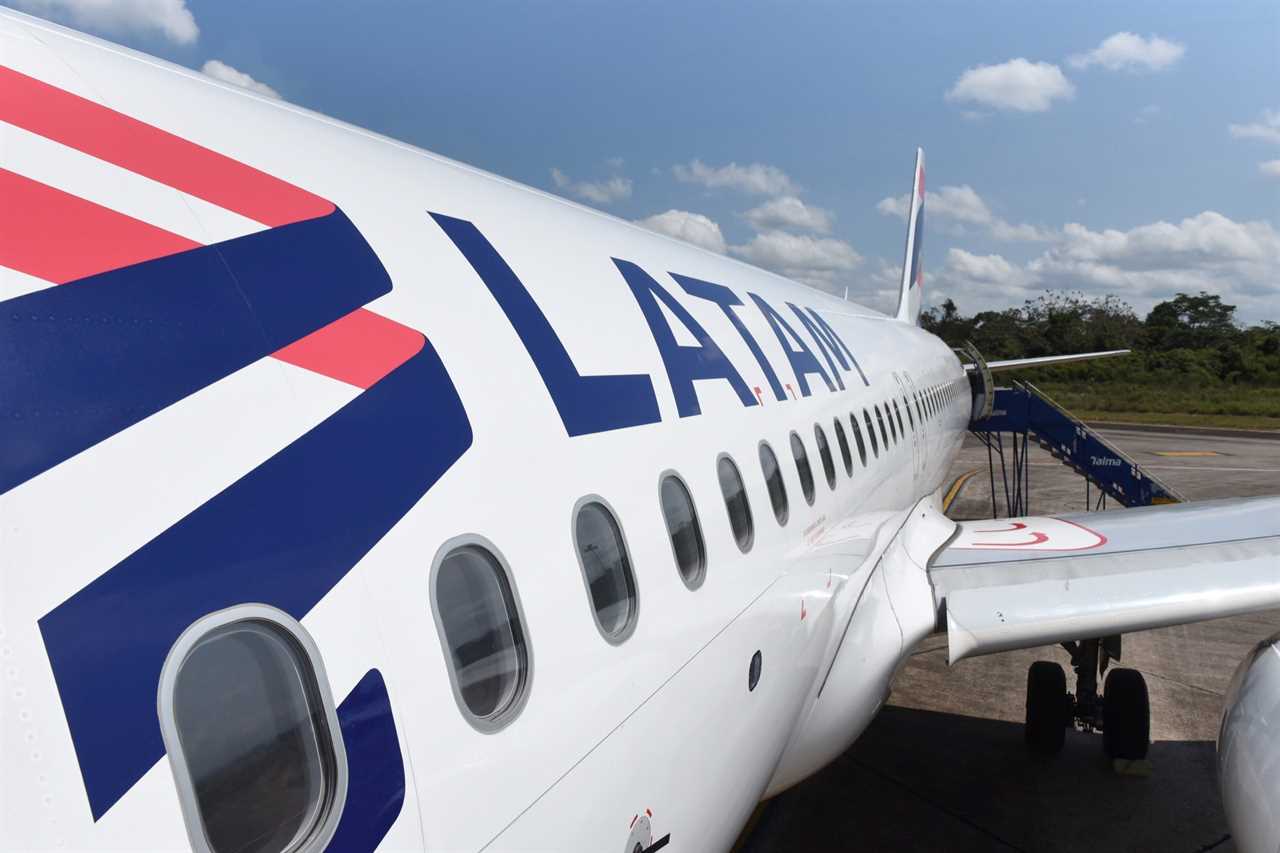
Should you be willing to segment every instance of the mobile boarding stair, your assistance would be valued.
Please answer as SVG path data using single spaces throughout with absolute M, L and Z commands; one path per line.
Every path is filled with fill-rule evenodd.
M 971 432 L 988 448 L 994 517 L 997 513 L 996 501 L 995 464 L 998 456 L 1006 500 L 1007 517 L 1028 514 L 1030 471 L 1027 461 L 1028 446 L 1031 440 L 1084 478 L 1086 486 L 1086 504 L 1094 509 L 1103 509 L 1108 497 L 1127 507 L 1183 502 L 1185 497 L 1140 467 L 1137 463 L 1029 382 L 1015 380 L 1010 387 L 991 388 L 990 407 L 975 408 L 976 419 L 970 425 Z M 1012 465 L 1006 463 L 1006 450 L 1012 457 Z M 1091 495 L 1091 489 L 1097 489 L 1096 501 Z M 1006 444 L 1004 433 L 1009 433 L 1010 439 Z
M 1104 510 L 1108 496 L 1125 507 L 1184 502 L 1184 496 L 1143 469 L 1133 460 L 1029 382 L 1013 380 L 1011 387 L 995 387 L 986 363 L 971 343 L 962 351 L 975 361 L 970 374 L 974 397 L 971 433 L 987 447 L 992 500 L 992 518 L 997 516 L 995 469 L 998 456 L 1007 510 L 1005 518 L 1029 515 L 1030 469 L 1027 452 L 1031 440 L 1084 478 L 1086 508 Z M 1087 732 L 1105 729 L 1107 703 L 1098 691 L 1099 680 L 1105 676 L 1110 662 L 1121 660 L 1121 636 L 1110 636 L 1063 643 L 1076 676 L 1075 694 L 1066 694 L 1069 710 L 1063 722 Z M 1150 714 L 1145 683 L 1135 670 L 1114 670 L 1113 675 L 1125 674 L 1134 694 L 1127 704 L 1143 725 L 1140 756 L 1145 758 Z M 1061 669 L 1056 663 L 1041 661 L 1033 665 L 1028 684 L 1028 720 L 1031 716 L 1034 676 L 1055 670 L 1054 680 L 1062 680 Z M 1151 771 L 1148 761 L 1114 761 L 1117 772 L 1145 775 Z M 1061 729 L 1046 748 L 1028 727 L 1027 741 L 1034 750 L 1052 752 L 1061 747 Z M 1012 466 L 1006 463 L 1006 449 L 1012 457 Z M 1090 489 L 1096 489 L 1096 500 L 1091 496 Z M 1112 679 L 1107 679 L 1109 697 Z

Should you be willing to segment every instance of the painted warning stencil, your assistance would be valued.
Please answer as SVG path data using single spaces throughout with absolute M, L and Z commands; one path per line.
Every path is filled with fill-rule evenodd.
M 1025 517 L 1017 519 L 1004 519 L 961 522 L 959 533 L 948 549 L 1006 550 L 1025 551 L 1076 551 L 1092 549 L 1105 544 L 1107 540 L 1104 535 L 1077 523 L 1052 517 Z

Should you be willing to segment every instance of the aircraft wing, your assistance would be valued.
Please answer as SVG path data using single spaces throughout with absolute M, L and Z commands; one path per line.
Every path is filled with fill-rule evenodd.
M 1124 355 L 1128 354 L 1132 351 L 1126 348 L 1117 350 L 1015 359 L 987 362 L 986 367 L 990 372 L 998 372 L 1026 368 L 1052 366 Z M 970 371 L 977 369 L 977 365 L 968 362 L 964 367 Z
M 1280 497 L 1201 502 L 1068 515 L 961 522 L 951 540 L 930 560 L 929 575 L 940 616 L 945 616 L 950 663 L 981 654 L 1130 632 L 1280 607 Z

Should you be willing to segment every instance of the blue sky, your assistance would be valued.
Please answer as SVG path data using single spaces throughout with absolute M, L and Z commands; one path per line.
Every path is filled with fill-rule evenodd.
M 671 233 L 882 308 L 890 306 L 905 234 L 898 197 L 908 192 L 914 146 L 926 148 L 928 183 L 925 253 L 927 302 L 953 296 L 964 311 L 1013 306 L 1047 288 L 1116 294 L 1142 311 L 1179 290 L 1219 292 L 1247 321 L 1280 320 L 1280 6 L 1275 3 L 821 3 L 391 2 L 327 3 L 218 0 L 0 0 L 196 68 L 269 87 L 291 101 Z

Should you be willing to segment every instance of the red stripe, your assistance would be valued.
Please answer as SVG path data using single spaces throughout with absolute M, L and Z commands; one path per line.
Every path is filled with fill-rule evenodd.
M 369 388 L 422 349 L 425 339 L 421 332 L 361 308 L 312 333 L 275 353 L 274 357 L 295 365 L 365 389 Z
M 333 203 L 235 160 L 93 102 L 0 65 L 0 119 L 272 227 L 325 215 L 333 211 Z
M 4 169 L 0 170 L 0 265 L 58 284 L 193 248 L 199 245 L 183 237 Z

